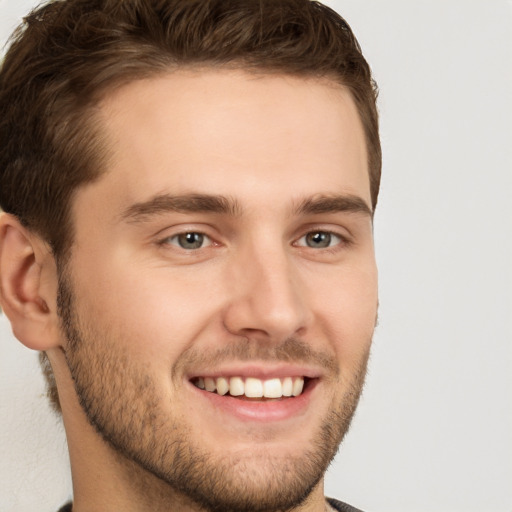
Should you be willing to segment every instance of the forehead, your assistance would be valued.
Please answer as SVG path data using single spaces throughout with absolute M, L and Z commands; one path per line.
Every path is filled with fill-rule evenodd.
M 367 156 L 363 130 L 354 102 L 348 90 L 333 81 L 278 75 L 251 74 L 238 70 L 183 70 L 148 79 L 133 82 L 107 94 L 100 106 L 100 115 L 110 150 L 107 173 L 93 187 L 104 187 L 111 206 L 123 208 L 154 194 L 179 193 L 223 194 L 250 203 L 256 192 L 267 197 L 295 200 L 314 193 L 337 193 L 356 194 L 370 204 Z

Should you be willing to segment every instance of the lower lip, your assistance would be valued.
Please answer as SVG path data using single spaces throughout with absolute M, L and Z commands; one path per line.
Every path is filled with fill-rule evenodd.
M 305 414 L 318 380 L 314 378 L 307 383 L 301 395 L 277 400 L 257 401 L 240 399 L 229 395 L 219 395 L 215 393 L 202 390 L 190 383 L 194 391 L 198 394 L 200 398 L 211 404 L 216 410 L 230 415 L 242 421 L 257 422 L 272 422 L 281 421 Z

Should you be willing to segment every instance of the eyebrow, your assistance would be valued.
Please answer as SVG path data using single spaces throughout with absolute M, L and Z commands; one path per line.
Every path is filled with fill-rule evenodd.
M 361 197 L 350 194 L 344 195 L 320 195 L 305 199 L 298 204 L 295 210 L 297 214 L 311 215 L 343 212 L 354 213 L 361 213 L 373 217 L 373 211 L 365 201 Z
M 185 213 L 196 213 L 203 212 L 207 213 L 228 214 L 232 216 L 238 216 L 241 212 L 241 208 L 238 202 L 234 199 L 224 196 L 218 195 L 196 194 L 188 194 L 176 196 L 165 194 L 160 194 L 154 196 L 147 201 L 139 202 L 129 206 L 121 215 L 122 219 L 132 223 L 141 222 L 145 221 L 152 217 L 170 212 Z
M 146 221 L 156 216 L 171 212 L 182 213 L 207 213 L 224 214 L 237 217 L 242 214 L 242 207 L 236 199 L 221 195 L 197 194 L 174 195 L 166 194 L 158 194 L 146 201 L 135 203 L 126 208 L 121 215 L 121 219 L 125 220 L 130 223 L 137 223 Z M 360 213 L 372 217 L 373 213 L 371 209 L 363 199 L 358 196 L 348 194 L 346 195 L 322 195 L 306 198 L 298 203 L 294 210 L 295 215 L 311 215 L 343 212 L 354 213 Z

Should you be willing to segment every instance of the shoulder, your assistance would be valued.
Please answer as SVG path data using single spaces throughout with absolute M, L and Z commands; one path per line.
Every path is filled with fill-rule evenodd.
M 336 510 L 340 512 L 364 512 L 361 510 L 353 507 L 347 504 L 331 498 L 327 498 L 328 503 Z

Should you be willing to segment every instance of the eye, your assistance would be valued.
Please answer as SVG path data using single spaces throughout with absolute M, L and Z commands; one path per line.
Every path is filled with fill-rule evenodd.
M 315 231 L 306 234 L 298 240 L 297 245 L 312 248 L 319 249 L 328 248 L 339 244 L 342 242 L 342 238 L 338 235 L 331 232 L 323 231 Z
M 186 250 L 196 250 L 211 245 L 212 243 L 211 239 L 206 235 L 202 233 L 196 232 L 185 232 L 167 238 L 162 242 L 174 245 Z

